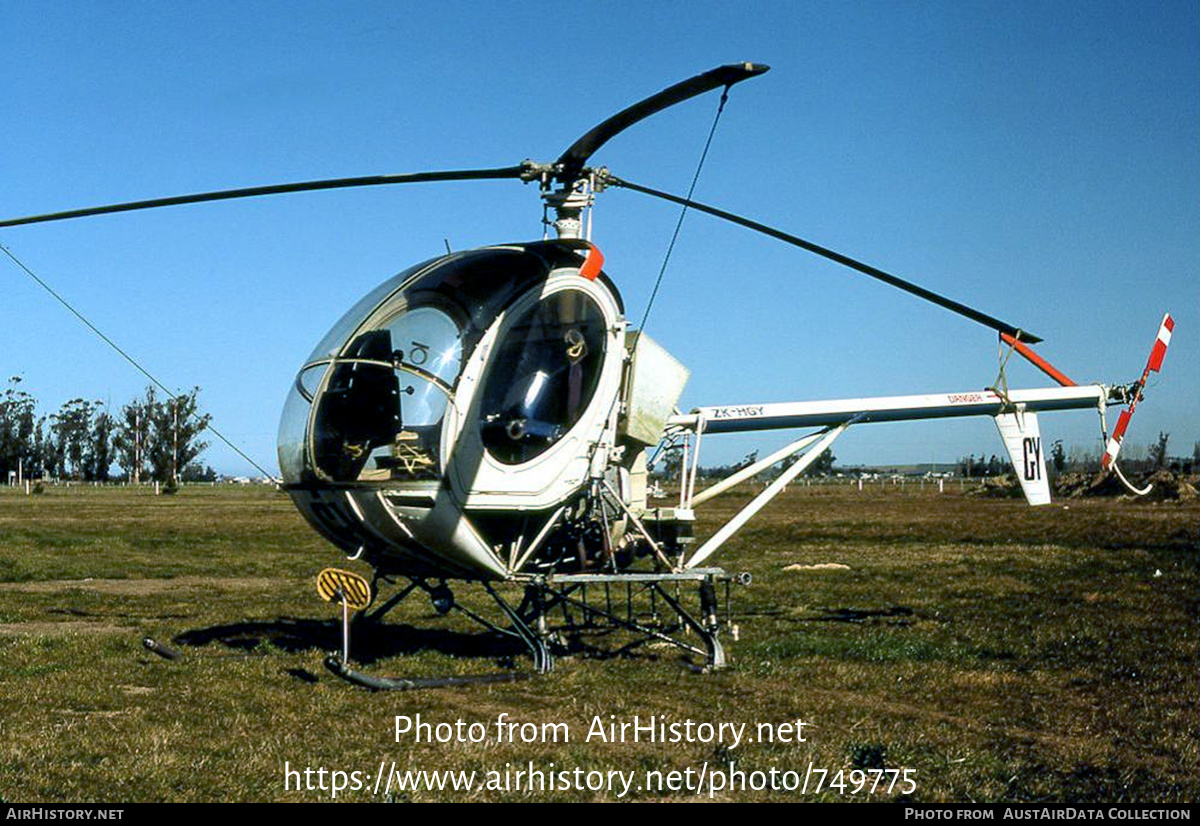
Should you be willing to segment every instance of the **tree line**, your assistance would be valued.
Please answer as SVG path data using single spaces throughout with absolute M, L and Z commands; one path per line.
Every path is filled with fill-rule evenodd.
M 1157 441 L 1147 446 L 1124 444 L 1120 456 L 1120 465 L 1128 471 L 1139 473 L 1150 473 L 1165 469 L 1190 474 L 1200 467 L 1200 442 L 1193 443 L 1192 458 L 1169 455 L 1170 432 L 1160 432 Z M 1052 443 L 1047 460 L 1047 470 L 1052 475 L 1064 473 L 1097 473 L 1101 465 L 1101 453 L 1097 447 L 1074 447 L 1068 452 L 1060 439 Z M 978 457 L 968 455 L 958 460 L 958 476 L 974 478 L 1004 475 L 1011 470 L 1007 457 L 1001 457 L 994 454 L 987 458 L 981 453 Z
M 733 464 L 712 466 L 700 466 L 697 470 L 698 477 L 704 479 L 724 479 L 758 461 L 758 450 L 754 450 L 744 456 L 742 460 Z M 651 471 L 652 476 L 660 480 L 678 479 L 682 457 L 681 450 L 668 450 Z M 802 473 L 802 477 L 821 477 L 833 475 L 836 456 L 828 448 L 812 462 Z M 796 455 L 790 455 L 756 475 L 761 480 L 769 480 L 777 477 L 801 459 Z
M 29 479 L 57 479 L 103 482 L 118 479 L 136 483 L 157 481 L 171 486 L 180 482 L 216 480 L 215 471 L 195 461 L 209 445 L 198 437 L 208 426 L 210 415 L 199 413 L 198 387 L 172 398 L 161 398 L 152 386 L 113 415 L 104 403 L 81 398 L 69 399 L 55 413 L 39 414 L 36 398 L 21 387 L 22 378 L 11 377 L 0 399 L 0 480 L 6 481 L 16 475 Z

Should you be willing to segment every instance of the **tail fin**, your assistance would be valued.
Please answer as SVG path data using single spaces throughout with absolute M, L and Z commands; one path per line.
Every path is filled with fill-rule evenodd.
M 1014 412 L 1003 413 L 993 416 L 1027 501 L 1032 506 L 1049 504 L 1051 500 L 1043 450 L 1036 414 L 1019 409 Z

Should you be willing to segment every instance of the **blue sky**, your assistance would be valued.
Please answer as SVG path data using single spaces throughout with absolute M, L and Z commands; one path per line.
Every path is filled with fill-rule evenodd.
M 1178 454 L 1200 439 L 1200 214 L 1200 30 L 1195 2 L 321 3 L 55 3 L 8 0 L 4 7 L 5 128 L 0 131 L 0 215 L 10 217 L 118 201 L 294 180 L 550 161 L 585 130 L 632 102 L 715 65 L 746 60 L 772 65 L 770 73 L 734 88 L 697 188 L 696 198 L 774 225 L 901 275 L 1045 337 L 1038 349 L 1078 381 L 1128 382 L 1139 375 L 1164 310 L 1178 322 L 1164 374 L 1153 381 L 1128 438 L 1146 444 L 1167 430 Z M 541 237 L 535 190 L 509 181 L 325 192 L 141 212 L 0 231 L 0 241 L 173 389 L 201 386 L 201 402 L 228 436 L 272 469 L 278 413 L 296 367 L 341 312 L 380 280 L 442 250 Z M 647 329 L 694 372 L 683 406 L 965 390 L 990 385 L 997 375 L 997 346 L 992 332 L 810 255 L 696 213 L 686 221 Z M 121 406 L 147 382 L 6 260 L 0 260 L 0 363 L 5 375 L 20 375 L 48 412 L 78 394 Z M 679 193 L 686 192 L 717 103 L 712 93 L 663 113 L 614 139 L 592 159 L 622 178 Z M 619 189 L 600 196 L 594 234 L 633 319 L 640 319 L 678 214 L 670 205 Z M 850 431 L 833 449 L 843 463 L 952 460 L 968 452 L 1001 452 L 990 421 L 873 426 Z M 1089 447 L 1099 436 L 1094 413 L 1044 416 L 1043 436 Z M 784 438 L 763 434 L 705 443 L 706 459 L 719 464 Z M 205 458 L 223 471 L 248 472 L 246 463 L 216 445 Z M 1010 362 L 1010 385 L 1042 386 L 1040 373 Z

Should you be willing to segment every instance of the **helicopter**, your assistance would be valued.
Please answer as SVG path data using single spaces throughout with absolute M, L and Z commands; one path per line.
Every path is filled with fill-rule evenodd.
M 728 540 L 851 427 L 869 423 L 976 416 L 993 418 L 1027 500 L 1034 506 L 1051 502 L 1038 413 L 1079 409 L 1097 409 L 1106 445 L 1103 468 L 1121 477 L 1116 457 L 1150 373 L 1160 370 L 1175 322 L 1165 315 L 1142 377 L 1129 384 L 1077 384 L 1032 349 L 1039 336 L 889 273 L 797 236 L 694 200 L 626 181 L 588 161 L 609 140 L 647 117 L 705 92 L 729 88 L 768 71 L 764 64 L 741 63 L 717 67 L 643 99 L 590 129 L 551 163 L 526 160 L 511 166 L 306 181 L 137 201 L 0 221 L 0 228 L 193 203 L 330 189 L 447 181 L 510 179 L 537 185 L 552 238 L 451 252 L 413 265 L 380 284 L 351 307 L 303 360 L 284 404 L 277 438 L 281 485 L 313 528 L 348 557 L 370 566 L 374 579 L 330 568 L 318 577 L 318 593 L 342 606 L 344 645 L 324 663 L 337 676 L 372 689 L 406 689 L 454 682 L 368 675 L 350 664 L 350 610 L 365 612 L 384 583 L 397 591 L 365 618 L 376 622 L 412 593 L 425 592 L 439 615 L 455 610 L 526 647 L 538 673 L 548 672 L 568 639 L 597 628 L 631 631 L 637 642 L 663 642 L 703 657 L 706 669 L 726 665 L 722 632 L 735 629 L 717 594 L 749 578 L 707 563 Z M 590 232 L 595 197 L 611 187 L 625 188 L 734 223 L 843 265 L 992 329 L 1009 355 L 1019 354 L 1055 381 L 1052 387 L 1010 390 L 1002 376 L 991 388 L 922 395 L 676 408 L 690 374 L 668 351 L 632 324 Z M 766 430 L 806 430 L 789 444 L 702 491 L 696 489 L 702 442 L 711 436 Z M 782 462 L 786 469 L 707 539 L 695 541 L 695 508 Z M 654 503 L 650 470 L 666 455 L 678 466 L 678 497 L 669 507 Z M 479 584 L 504 617 L 496 623 L 456 601 L 450 582 Z M 1106 430 L 1105 409 L 1126 405 L 1111 433 Z M 500 585 L 519 588 L 519 603 L 499 592 Z

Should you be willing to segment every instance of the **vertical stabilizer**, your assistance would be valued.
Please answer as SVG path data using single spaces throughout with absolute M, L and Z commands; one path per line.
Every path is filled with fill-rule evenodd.
M 1049 504 L 1051 500 L 1044 455 L 1036 414 L 1019 409 L 1014 412 L 997 414 L 994 418 L 1027 502 L 1033 506 Z

